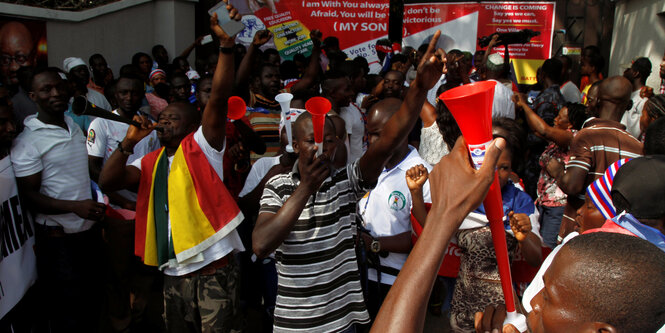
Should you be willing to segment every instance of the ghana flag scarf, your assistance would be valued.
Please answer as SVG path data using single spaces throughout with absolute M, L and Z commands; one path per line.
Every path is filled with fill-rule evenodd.
M 135 237 L 135 253 L 146 265 L 157 266 L 161 269 L 170 264 L 184 264 L 233 231 L 242 220 L 243 216 L 228 191 L 196 141 L 193 132 L 182 141 L 173 158 L 169 172 L 168 157 L 163 147 L 144 156 L 141 162 L 141 173 L 137 201 Z

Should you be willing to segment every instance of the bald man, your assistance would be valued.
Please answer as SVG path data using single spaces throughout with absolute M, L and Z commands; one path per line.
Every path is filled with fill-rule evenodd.
M 35 45 L 31 33 L 25 25 L 19 22 L 13 21 L 5 24 L 0 28 L 0 68 L 6 84 L 14 86 L 18 84 L 17 71 L 21 66 L 32 66 L 34 59 L 34 51 Z
M 547 166 L 547 170 L 556 180 L 558 185 L 568 196 L 568 202 L 564 214 L 559 235 L 562 239 L 571 231 L 574 224 L 575 211 L 580 207 L 584 200 L 577 198 L 580 194 L 583 198 L 583 190 L 593 181 L 603 175 L 604 171 L 613 163 L 620 159 L 638 157 L 642 155 L 642 144 L 625 130 L 625 126 L 619 122 L 623 115 L 631 106 L 631 100 L 632 86 L 630 81 L 621 76 L 615 76 L 607 79 L 602 82 L 599 89 L 598 107 L 599 117 L 588 120 L 574 138 L 570 145 L 570 159 L 564 170 L 564 165 L 554 160 Z

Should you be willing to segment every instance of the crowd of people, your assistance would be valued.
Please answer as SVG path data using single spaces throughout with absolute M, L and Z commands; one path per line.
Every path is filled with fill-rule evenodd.
M 645 86 L 653 64 L 643 56 L 626 66 L 623 76 L 603 77 L 604 60 L 597 46 L 584 47 L 579 68 L 567 55 L 548 58 L 538 70 L 538 84 L 526 87 L 513 83 L 508 52 L 497 33 L 484 51 L 436 50 L 440 31 L 425 45 L 394 50 L 389 39 L 377 42 L 378 64 L 361 57 L 350 59 L 340 48 L 338 38 L 311 31 L 312 53 L 283 60 L 277 50 L 264 46 L 274 37 L 269 30 L 258 31 L 248 47 L 236 43 L 217 23 L 216 13 L 209 22 L 219 52 L 198 54 L 193 68 L 186 60 L 201 38 L 171 61 L 163 45 L 152 47 L 152 56 L 139 51 L 115 76 L 102 54 L 66 58 L 61 67 L 36 67 L 29 31 L 19 22 L 0 26 L 1 69 L 0 104 L 0 152 L 3 187 L 18 189 L 21 213 L 29 222 L 21 232 L 35 237 L 37 280 L 19 304 L 0 321 L 0 332 L 422 332 L 426 314 L 448 318 L 452 332 L 518 331 L 516 325 L 503 327 L 506 311 L 489 223 L 482 202 L 496 174 L 503 199 L 504 225 L 518 306 L 532 332 L 576 331 L 657 332 L 665 323 L 665 75 L 665 56 L 660 67 L 661 88 Z M 480 81 L 494 81 L 493 138 L 479 171 L 472 166 L 462 133 L 445 102 L 438 98 L 443 92 Z M 323 97 L 331 104 L 321 129 L 315 128 L 307 101 Z M 72 107 L 76 99 L 113 114 L 125 122 L 87 115 Z M 246 103 L 246 114 L 229 120 L 229 97 L 238 96 Z M 5 242 L 9 234 L 4 206 L 0 242 Z M 290 113 L 283 114 L 279 100 L 288 96 Z M 229 18 L 239 20 L 238 11 L 229 5 Z

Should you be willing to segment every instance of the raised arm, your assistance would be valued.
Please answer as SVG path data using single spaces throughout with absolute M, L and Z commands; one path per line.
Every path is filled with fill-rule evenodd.
M 251 75 L 252 67 L 256 66 L 260 52 L 259 48 L 270 40 L 273 36 L 269 30 L 259 30 L 254 35 L 252 43 L 249 47 L 246 54 L 241 61 L 235 78 L 236 90 L 236 94 L 247 101 L 249 100 L 249 79 Z
M 219 25 L 217 21 L 217 15 L 214 13 L 210 20 L 211 29 L 219 39 L 220 43 L 220 49 L 218 61 L 212 80 L 212 87 L 210 96 L 202 117 L 202 132 L 207 142 L 216 150 L 222 150 L 224 146 L 228 106 L 227 100 L 231 96 L 234 80 L 234 53 L 225 51 L 222 49 L 232 49 L 235 44 L 233 37 L 228 36 Z M 227 8 L 231 19 L 240 20 L 241 16 L 233 6 L 227 4 Z M 226 3 L 228 3 L 228 0 L 222 0 Z
M 183 50 L 179 56 L 183 58 L 187 59 L 196 46 L 202 45 L 201 44 L 201 42 L 204 36 L 200 36 L 196 38 L 195 41 L 190 44 L 187 48 Z
M 292 194 L 276 212 L 264 212 L 259 214 L 252 235 L 252 245 L 254 253 L 260 258 L 267 256 L 283 243 L 284 239 L 288 236 L 310 197 L 316 192 L 330 173 L 330 169 L 324 162 L 327 158 L 324 153 L 319 158 L 315 158 L 315 150 L 311 150 L 307 156 L 301 153 L 300 158 L 304 159 L 305 165 L 301 170 L 301 175 L 305 175 Z M 268 191 L 273 191 L 273 189 L 269 189 L 270 183 L 268 183 L 264 192 L 264 198 Z
M 407 138 L 408 134 L 413 127 L 422 109 L 427 93 L 436 83 L 443 73 L 447 72 L 445 65 L 445 53 L 442 49 L 434 50 L 441 32 L 437 31 L 431 41 L 421 63 L 418 67 L 418 73 L 398 111 L 388 120 L 378 140 L 371 145 L 359 161 L 359 165 L 363 180 L 369 184 L 374 183 L 380 174 L 394 147 Z
M 423 231 L 387 296 L 370 332 L 422 332 L 428 301 L 436 276 L 441 264 L 450 239 L 465 217 L 482 202 L 493 180 L 496 163 L 506 142 L 502 139 L 496 139 L 487 153 L 486 158 L 480 170 L 476 171 L 471 165 L 464 138 L 460 137 L 449 155 L 445 156 L 434 168 L 429 178 L 433 203 Z
M 550 126 L 530 108 L 523 94 L 515 94 L 513 97 L 513 101 L 518 109 L 523 110 L 525 117 L 530 128 L 539 136 L 556 143 L 560 147 L 567 148 L 572 140 L 573 135 L 570 131 L 564 130 Z
M 302 78 L 294 84 L 291 88 L 292 93 L 303 90 L 309 89 L 314 82 L 319 73 L 320 67 L 320 58 L 321 50 L 322 36 L 321 32 L 317 29 L 310 32 L 310 38 L 313 42 L 313 46 L 308 67 L 306 68 Z
M 123 141 L 118 144 L 118 148 L 114 151 L 104 165 L 99 176 L 99 186 L 105 192 L 111 192 L 123 189 L 137 190 L 140 179 L 141 173 L 140 169 L 130 165 L 126 165 L 128 158 L 132 153 L 135 145 L 154 130 L 156 124 L 151 122 L 147 117 L 135 115 L 132 119 L 142 125 L 140 128 L 133 125 L 129 126 L 127 133 Z
M 429 127 L 433 125 L 437 118 L 436 109 L 433 105 L 426 101 L 425 101 L 421 109 L 420 116 L 421 119 L 423 123 L 423 127 Z

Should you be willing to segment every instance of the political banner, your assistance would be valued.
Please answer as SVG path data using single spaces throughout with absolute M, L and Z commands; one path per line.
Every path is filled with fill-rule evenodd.
M 422 44 L 429 41 L 436 30 L 442 31 L 438 46 L 445 50 L 458 49 L 474 53 L 478 49 L 482 49 L 478 43 L 479 37 L 488 36 L 496 32 L 500 33 L 515 32 L 524 29 L 530 29 L 541 34 L 532 38 L 529 44 L 511 44 L 508 49 L 512 64 L 519 84 L 536 84 L 536 70 L 551 54 L 555 7 L 555 2 L 459 2 L 457 3 L 428 3 L 408 4 L 404 6 L 403 44 L 417 48 Z M 493 52 L 503 55 L 505 47 L 496 47 Z
M 19 198 L 13 170 L 9 155 L 0 161 L 0 208 L 0 318 L 4 317 L 22 298 L 35 281 L 37 276 L 36 265 L 36 259 L 34 250 L 35 242 L 35 235 L 32 220 L 28 213 L 23 211 Z
M 291 60 L 296 54 L 301 53 L 307 55 L 311 52 L 312 43 L 309 37 L 311 31 L 317 29 L 321 31 L 324 37 L 334 36 L 339 39 L 340 48 L 351 58 L 359 56 L 366 57 L 369 63 L 378 62 L 375 47 L 376 40 L 387 37 L 389 4 L 389 0 L 326 0 L 283 0 L 279 1 L 267 0 L 233 0 L 229 1 L 243 14 L 242 22 L 246 25 L 246 29 L 237 35 L 237 41 L 249 46 L 256 31 L 264 29 L 270 30 L 274 36 L 269 47 L 277 48 L 283 60 Z

